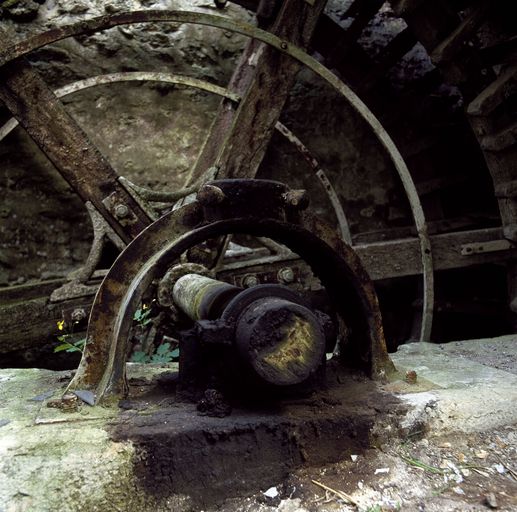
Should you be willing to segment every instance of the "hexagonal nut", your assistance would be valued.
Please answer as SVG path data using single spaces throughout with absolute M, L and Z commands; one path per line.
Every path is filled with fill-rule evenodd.
M 87 317 L 87 314 L 84 308 L 77 308 L 72 311 L 71 315 L 71 319 L 75 322 L 79 322 Z
M 248 274 L 243 277 L 242 282 L 242 286 L 245 288 L 249 288 L 257 285 L 261 283 L 260 282 L 258 278 L 255 274 Z
M 290 190 L 284 194 L 284 198 L 286 206 L 296 210 L 304 210 L 308 208 L 310 201 L 309 196 L 306 190 L 301 189 L 299 190 Z
M 116 218 L 120 219 L 124 218 L 128 216 L 130 212 L 128 207 L 124 204 L 116 204 L 114 208 L 114 214 Z
M 288 284 L 293 283 L 295 279 L 295 275 L 293 269 L 289 267 L 285 267 L 281 269 L 280 269 L 277 274 L 277 279 L 281 282 Z

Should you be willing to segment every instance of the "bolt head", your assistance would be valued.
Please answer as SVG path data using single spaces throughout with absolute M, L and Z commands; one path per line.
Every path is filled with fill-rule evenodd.
M 250 274 L 244 277 L 242 281 L 242 285 L 246 288 L 247 288 L 258 285 L 259 284 L 259 280 L 256 275 Z
M 295 276 L 293 270 L 289 267 L 284 267 L 278 271 L 277 276 L 278 280 L 285 283 L 290 283 L 294 282 L 295 278 Z
M 225 198 L 225 193 L 218 187 L 210 184 L 206 184 L 197 192 L 197 199 L 199 203 L 204 206 L 213 206 L 219 204 L 223 202 Z
M 309 197 L 306 190 L 301 189 L 299 190 L 290 190 L 284 194 L 284 198 L 286 206 L 295 210 L 304 210 L 308 208 L 309 204 Z
M 82 320 L 87 317 L 86 311 L 82 308 L 75 308 L 71 314 L 71 317 L 73 321 L 78 322 Z
M 129 214 L 129 209 L 126 205 L 122 204 L 119 204 L 114 207 L 114 213 L 116 218 L 121 219 L 127 217 Z

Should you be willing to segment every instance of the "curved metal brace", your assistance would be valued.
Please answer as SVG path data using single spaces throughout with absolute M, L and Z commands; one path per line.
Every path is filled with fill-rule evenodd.
M 342 237 L 345 242 L 352 246 L 352 239 L 349 225 L 341 203 L 333 186 L 329 179 L 317 160 L 299 138 L 282 123 L 278 122 L 275 127 L 285 138 L 295 146 L 305 159 L 315 173 L 327 194 L 335 212 Z
M 400 177 L 411 207 L 420 243 L 423 271 L 424 293 L 422 327 L 421 325 L 420 341 L 429 341 L 431 333 L 434 296 L 432 254 L 432 250 L 427 231 L 423 209 L 415 186 L 408 169 L 400 153 L 389 135 L 375 116 L 352 90 L 328 69 L 301 49 L 275 35 L 247 23 L 211 14 L 187 11 L 150 10 L 102 16 L 50 30 L 15 44 L 0 52 L 0 66 L 12 60 L 51 43 L 73 36 L 104 30 L 117 26 L 135 23 L 162 22 L 186 23 L 210 26 L 241 34 L 265 43 L 290 56 L 317 74 L 343 95 L 368 124 L 388 153 Z
M 88 88 L 103 85 L 128 81 L 152 81 L 182 85 L 199 89 L 227 98 L 237 103 L 241 100 L 240 96 L 229 91 L 225 88 L 206 81 L 186 76 L 169 73 L 155 72 L 122 72 L 101 75 L 76 81 L 54 90 L 54 94 L 59 98 L 61 98 Z M 6 137 L 19 123 L 15 118 L 12 118 L 0 128 L 0 140 Z
M 127 391 L 125 368 L 129 337 L 133 316 L 141 301 L 143 294 L 153 280 L 161 275 L 189 248 L 207 239 L 239 232 L 268 237 L 285 245 L 302 256 L 320 279 L 340 314 L 356 337 L 354 342 L 345 346 L 345 354 L 357 365 L 361 364 L 374 377 L 380 377 L 393 369 L 384 340 L 381 317 L 374 286 L 355 251 L 341 240 L 334 230 L 308 214 L 299 226 L 278 220 L 249 217 L 206 222 L 199 202 L 195 201 L 168 213 L 140 233 L 127 247 L 122 258 L 118 258 L 103 281 L 96 295 L 89 322 L 86 347 L 79 367 L 68 389 L 85 389 L 96 393 L 96 403 L 109 396 L 119 396 Z M 353 293 L 354 301 L 344 301 L 341 297 Z

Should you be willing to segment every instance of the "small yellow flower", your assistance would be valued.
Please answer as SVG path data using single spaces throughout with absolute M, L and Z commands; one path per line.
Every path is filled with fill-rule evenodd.
M 57 322 L 57 326 L 59 331 L 60 331 L 64 330 L 65 320 L 60 320 L 58 321 Z
M 142 303 L 142 310 L 147 310 L 149 307 L 150 306 L 144 303 L 143 305 Z

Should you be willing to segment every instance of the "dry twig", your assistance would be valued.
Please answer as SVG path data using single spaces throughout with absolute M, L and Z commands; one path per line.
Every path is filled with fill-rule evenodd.
M 336 490 L 322 483 L 315 480 L 311 480 L 313 484 L 314 484 L 329 492 L 330 492 L 343 500 L 357 507 L 358 507 L 358 503 L 349 495 L 342 491 Z
M 501 458 L 499 458 L 499 460 L 500 464 L 506 468 L 509 473 L 513 478 L 513 479 L 517 480 L 517 473 L 510 467 L 504 462 L 503 462 Z

